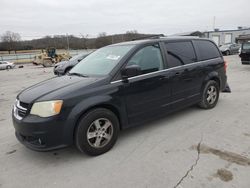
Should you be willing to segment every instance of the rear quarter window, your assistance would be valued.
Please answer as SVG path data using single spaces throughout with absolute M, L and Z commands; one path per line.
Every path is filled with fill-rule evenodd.
M 198 58 L 200 61 L 207 60 L 215 58 L 222 56 L 221 55 L 218 49 L 215 44 L 210 41 L 202 40 L 195 40 L 193 41 L 197 52 Z
M 242 45 L 242 49 L 245 50 L 250 50 L 250 43 L 243 43 Z
M 196 55 L 191 41 L 179 41 L 177 42 L 169 42 L 165 43 L 166 49 L 167 49 L 168 59 L 168 64 L 170 68 L 172 67 L 181 66 L 179 65 L 194 63 L 196 60 Z

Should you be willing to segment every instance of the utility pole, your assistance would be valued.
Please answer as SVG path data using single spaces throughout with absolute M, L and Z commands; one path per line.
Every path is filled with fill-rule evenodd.
M 68 32 L 66 35 L 67 41 L 67 46 L 69 52 L 69 43 Z
M 214 15 L 213 20 L 213 30 L 215 30 L 215 25 L 216 17 Z
M 114 36 L 112 34 L 112 45 L 114 42 Z

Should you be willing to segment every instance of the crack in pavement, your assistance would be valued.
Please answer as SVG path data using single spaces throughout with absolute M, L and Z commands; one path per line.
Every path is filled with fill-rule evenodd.
M 203 138 L 202 136 L 201 139 L 196 148 L 197 152 L 197 157 L 195 161 L 187 171 L 184 176 L 180 179 L 174 187 L 175 188 L 177 188 L 184 180 L 194 168 L 198 163 L 198 162 L 200 158 L 200 148 Z

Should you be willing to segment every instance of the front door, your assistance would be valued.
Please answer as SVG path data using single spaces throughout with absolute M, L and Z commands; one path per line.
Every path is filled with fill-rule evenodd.
M 129 78 L 128 83 L 124 83 L 123 88 L 124 100 L 125 100 L 128 117 L 129 124 L 141 122 L 159 115 L 163 109 L 168 110 L 169 106 L 166 104 L 170 103 L 170 97 L 171 91 L 170 84 L 168 79 L 169 73 L 166 71 L 164 71 L 164 63 L 160 47 L 158 43 L 152 45 L 146 46 L 138 50 L 128 61 L 126 66 L 135 65 L 141 66 L 142 73 L 141 75 Z

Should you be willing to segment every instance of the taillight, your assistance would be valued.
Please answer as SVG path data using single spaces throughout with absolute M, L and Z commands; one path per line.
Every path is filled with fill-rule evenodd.
M 224 70 L 226 74 L 227 65 L 227 62 L 225 60 L 224 63 Z

